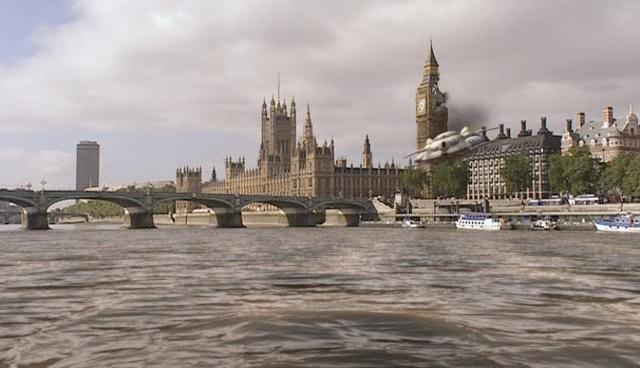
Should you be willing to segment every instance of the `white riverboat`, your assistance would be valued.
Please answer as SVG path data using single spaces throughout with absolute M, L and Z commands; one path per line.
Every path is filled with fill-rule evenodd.
M 533 230 L 541 230 L 543 231 L 558 230 L 559 228 L 556 222 L 549 219 L 537 219 L 531 224 L 530 229 Z
M 594 225 L 598 231 L 609 232 L 637 233 L 640 233 L 640 216 L 635 216 L 631 214 L 623 214 L 619 215 L 612 219 L 602 219 L 594 220 Z
M 485 214 L 473 213 L 475 214 L 464 214 L 459 217 L 455 224 L 457 229 L 483 230 L 487 231 L 510 230 L 512 227 L 510 221 L 504 219 L 491 217 Z
M 423 228 L 425 227 L 423 223 L 421 221 L 417 221 L 407 218 L 404 221 L 403 219 L 402 226 L 404 228 Z

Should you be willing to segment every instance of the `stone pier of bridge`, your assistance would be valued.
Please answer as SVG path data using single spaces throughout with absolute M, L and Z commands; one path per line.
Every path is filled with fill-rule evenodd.
M 42 211 L 35 207 L 23 208 L 21 216 L 21 227 L 26 230 L 49 230 L 48 214 L 46 210 Z
M 130 229 L 149 229 L 156 228 L 153 217 L 154 213 L 152 209 L 150 210 L 143 208 L 130 208 L 125 208 L 124 221 L 124 225 Z

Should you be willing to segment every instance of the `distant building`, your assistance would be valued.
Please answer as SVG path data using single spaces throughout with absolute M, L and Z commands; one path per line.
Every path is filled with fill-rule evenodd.
M 211 175 L 211 180 L 203 182 L 202 169 L 186 167 L 176 170 L 176 187 L 178 192 L 245 194 L 257 194 L 287 196 L 355 198 L 366 198 L 376 195 L 391 195 L 403 187 L 402 178 L 402 170 L 392 162 L 374 168 L 370 140 L 368 136 L 364 140 L 361 164 L 355 167 L 342 158 L 336 159 L 334 142 L 319 144 L 314 133 L 310 110 L 308 105 L 302 135 L 299 139 L 296 134 L 296 102 L 291 100 L 290 108 L 284 103 L 272 98 L 269 105 L 263 101 L 261 116 L 261 140 L 256 168 L 248 169 L 244 158 L 237 160 L 225 159 L 226 174 L 224 179 L 219 179 L 214 169 Z M 176 206 L 178 212 L 191 211 L 200 205 L 185 202 L 178 202 Z
M 548 172 L 548 159 L 551 154 L 560 153 L 562 136 L 554 135 L 547 129 L 546 118 L 541 117 L 541 127 L 535 135 L 526 127 L 526 121 L 521 121 L 521 130 L 516 137 L 511 137 L 510 128 L 504 133 L 504 125 L 500 123 L 500 131 L 495 140 L 480 146 L 470 152 L 466 159 L 469 165 L 470 173 L 470 180 L 467 190 L 467 198 L 476 200 L 485 199 L 505 199 L 510 197 L 512 193 L 507 193 L 504 180 L 501 173 L 506 158 L 524 151 L 528 154 L 532 168 L 532 181 L 530 186 L 517 196 L 521 198 L 548 198 L 550 191 Z
M 603 110 L 602 122 L 590 121 L 585 123 L 585 114 L 582 112 L 578 113 L 576 130 L 574 132 L 571 120 L 567 120 L 567 125 L 562 137 L 562 154 L 565 155 L 575 146 L 588 146 L 593 157 L 601 159 L 603 162 L 607 162 L 624 152 L 640 152 L 640 127 L 638 123 L 638 118 L 633 112 L 631 108 L 625 121 L 613 117 L 613 109 L 610 105 Z
M 98 143 L 93 141 L 82 141 L 77 144 L 76 159 L 76 190 L 83 190 L 87 188 L 92 188 L 99 187 L 99 151 L 100 149 Z

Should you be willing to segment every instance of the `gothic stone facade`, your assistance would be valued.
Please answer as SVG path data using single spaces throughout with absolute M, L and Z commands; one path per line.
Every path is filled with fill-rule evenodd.
M 578 123 L 575 132 L 573 129 L 571 120 L 567 120 L 567 125 L 562 137 L 562 154 L 565 155 L 575 146 L 588 146 L 593 157 L 598 158 L 603 162 L 607 162 L 624 152 L 640 152 L 640 127 L 638 123 L 638 118 L 633 112 L 631 108 L 624 124 L 620 120 L 613 117 L 613 108 L 609 106 L 603 110 L 602 122 L 597 122 L 593 121 L 585 122 L 585 114 L 581 111 L 577 117 Z
M 214 168 L 211 180 L 203 183 L 201 169 L 182 168 L 177 170 L 177 191 L 182 192 L 193 192 L 243 194 L 255 194 L 289 196 L 355 198 L 366 198 L 377 195 L 390 195 L 403 187 L 402 178 L 402 170 L 393 163 L 377 167 L 373 166 L 370 139 L 366 136 L 362 156 L 362 162 L 359 166 L 347 165 L 346 159 L 336 159 L 334 140 L 319 145 L 314 134 L 310 110 L 307 104 L 304 128 L 301 138 L 297 139 L 296 130 L 297 113 L 295 100 L 291 100 L 290 108 L 284 103 L 277 102 L 272 98 L 269 106 L 263 100 L 261 116 L 261 141 L 256 168 L 248 169 L 244 158 L 237 160 L 225 158 L 225 180 L 218 179 Z M 182 212 L 198 208 L 197 204 L 180 203 L 177 209 Z
M 532 181 L 530 187 L 525 191 L 517 195 L 521 198 L 548 198 L 550 190 L 548 171 L 548 159 L 551 154 L 559 153 L 561 148 L 561 136 L 552 134 L 546 127 L 546 118 L 542 117 L 540 130 L 534 135 L 526 127 L 526 121 L 521 121 L 521 130 L 516 138 L 512 138 L 509 128 L 504 134 L 504 126 L 500 124 L 500 132 L 495 140 L 482 145 L 475 149 L 466 157 L 470 171 L 470 180 L 467 190 L 467 198 L 476 200 L 485 199 L 505 199 L 510 197 L 506 190 L 504 180 L 500 172 L 507 157 L 526 151 L 532 164 Z

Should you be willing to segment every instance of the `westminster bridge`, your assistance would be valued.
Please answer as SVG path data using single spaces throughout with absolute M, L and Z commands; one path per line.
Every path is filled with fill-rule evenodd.
M 107 201 L 118 204 L 124 208 L 125 225 L 132 229 L 146 229 L 155 227 L 153 216 L 155 207 L 163 202 L 188 201 L 204 205 L 212 210 L 216 226 L 225 228 L 236 227 L 243 227 L 242 216 L 242 209 L 248 205 L 256 203 L 268 204 L 276 207 L 284 213 L 288 226 L 294 227 L 313 226 L 323 222 L 328 209 L 338 210 L 346 226 L 358 226 L 361 216 L 376 218 L 377 212 L 371 200 L 361 199 L 318 198 L 281 196 L 192 193 L 157 192 L 152 191 L 144 192 L 68 191 L 47 191 L 1 190 L 0 201 L 12 202 L 22 208 L 22 228 L 32 230 L 40 230 L 49 229 L 48 211 L 51 206 L 61 201 L 82 199 Z

